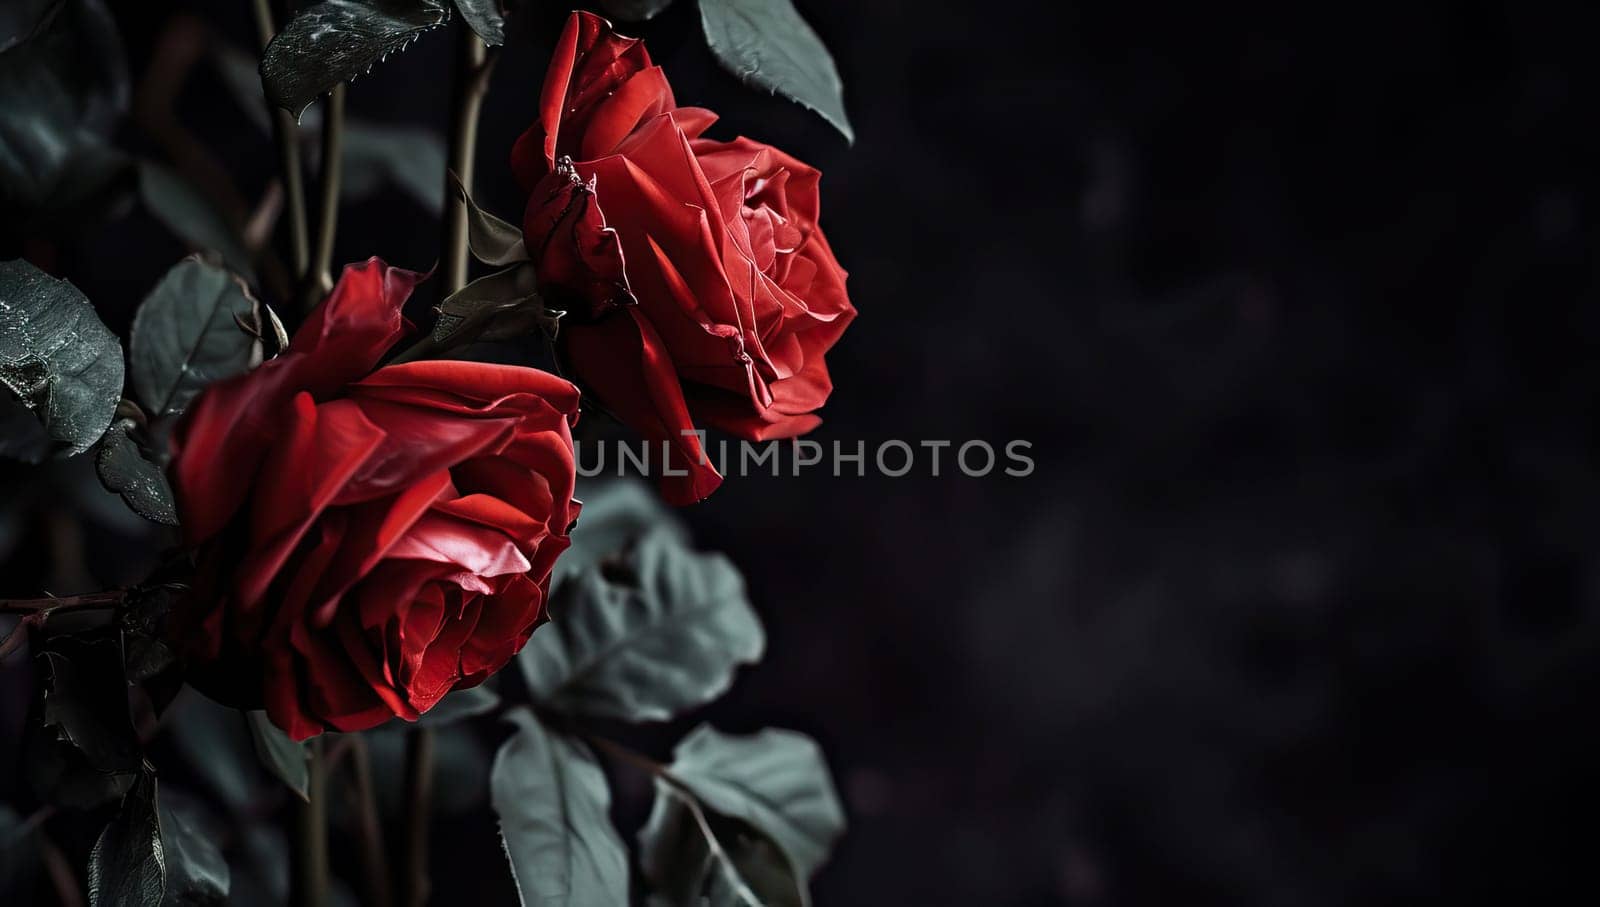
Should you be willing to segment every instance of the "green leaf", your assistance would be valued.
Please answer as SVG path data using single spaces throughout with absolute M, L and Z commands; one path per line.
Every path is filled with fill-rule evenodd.
M 72 808 L 91 809 L 123 797 L 134 784 L 142 764 L 139 743 L 130 718 L 123 656 L 118 635 L 112 627 L 110 633 L 34 634 L 39 681 L 38 698 L 25 732 L 23 760 L 29 783 L 45 802 Z
M 298 117 L 314 100 L 340 83 L 350 81 L 393 53 L 401 50 L 423 33 L 445 24 L 450 9 L 439 0 L 326 0 L 300 10 L 266 47 L 260 69 L 268 101 Z
M 443 141 L 437 132 L 420 127 L 383 125 L 356 120 L 346 120 L 343 147 L 344 175 L 340 190 L 343 197 L 357 199 L 374 195 L 384 184 L 392 184 L 408 194 L 432 215 L 442 213 L 445 191 L 438 175 L 446 169 L 446 154 Z
M 524 244 L 522 229 L 482 209 L 474 202 L 454 171 L 447 171 L 451 191 L 466 206 L 468 225 L 468 245 L 474 257 L 487 264 L 501 266 L 530 260 Z
M 498 46 L 504 44 L 504 20 L 499 0 L 455 0 L 455 5 L 471 28 L 487 46 Z
M 780 94 L 817 112 L 851 142 L 855 139 L 843 104 L 842 83 L 833 60 L 822 41 L 798 13 L 791 0 L 700 0 L 701 20 L 710 49 L 725 68 L 749 84 Z
M 166 871 L 165 907 L 208 907 L 227 904 L 230 885 L 230 869 L 216 844 L 208 837 L 200 833 L 190 819 L 188 809 L 168 802 L 170 798 L 160 798 L 158 805 L 162 846 Z
M 418 720 L 418 725 L 425 727 L 442 727 L 492 711 L 500 705 L 501 697 L 486 685 L 454 691 L 448 694 Z
M 592 753 L 583 743 L 545 729 L 529 711 L 520 708 L 508 716 L 519 728 L 497 753 L 491 772 L 491 801 L 500 821 L 501 836 L 523 904 L 529 907 L 609 907 L 628 903 L 628 865 L 624 847 L 609 817 L 610 796 L 604 773 Z
M 153 419 L 180 415 L 197 395 L 211 383 L 246 372 L 261 361 L 262 349 L 259 337 L 262 314 L 259 305 L 243 281 L 225 269 L 193 255 L 172 267 L 144 300 L 133 321 L 130 340 L 130 382 Z M 253 326 L 256 334 L 249 333 L 240 325 Z
M 687 545 L 688 533 L 675 514 L 666 507 L 651 487 L 636 479 L 622 478 L 595 481 L 580 477 L 577 495 L 583 502 L 580 518 L 570 534 L 571 546 L 556 562 L 557 579 L 578 575 L 606 558 L 620 554 L 649 531 L 666 532 Z
M 442 301 L 437 307 L 438 316 L 432 331 L 432 339 L 439 344 L 461 345 L 481 339 L 492 339 L 524 335 L 534 330 L 545 313 L 541 297 L 537 294 L 535 273 L 532 265 L 522 264 L 475 280 Z
M 117 338 L 99 320 L 88 300 L 70 282 L 54 279 L 27 262 L 19 260 L 0 263 L 0 384 L 36 414 L 50 438 L 68 454 L 84 453 L 106 431 L 120 399 L 123 381 L 122 351 Z
M 629 22 L 638 22 L 650 19 L 664 10 L 671 4 L 672 0 L 600 0 L 600 6 L 607 16 Z
M 195 250 L 217 252 L 228 267 L 252 280 L 254 276 L 250 254 L 237 228 L 194 186 L 176 171 L 154 162 L 141 161 L 139 165 L 140 197 L 150 213 Z
M 641 868 L 652 892 L 651 904 L 678 907 L 753 905 L 757 907 L 802 907 L 810 901 L 804 880 L 798 876 L 791 861 L 770 838 L 740 821 L 705 810 L 691 795 L 666 781 L 658 780 L 652 812 L 639 834 Z
M 596 566 L 558 587 L 550 604 L 551 622 L 536 633 L 518 657 L 532 696 L 540 705 L 568 713 L 633 721 L 661 721 L 712 700 L 727 689 L 739 664 L 758 661 L 765 645 L 763 630 L 748 602 L 742 578 L 724 555 L 692 553 L 669 531 L 647 533 L 635 549 L 619 560 Z
M 162 469 L 145 457 L 138 444 L 128 434 L 136 427 L 132 419 L 122 419 L 115 422 L 99 442 L 95 465 L 101 483 L 110 491 L 119 494 L 134 512 L 151 521 L 171 526 L 179 525 L 171 488 Z
M 767 729 L 750 736 L 726 735 L 702 724 L 676 747 L 669 773 L 711 811 L 740 821 L 770 837 L 790 860 L 802 878 L 808 877 L 820 867 L 845 826 L 844 814 L 819 746 L 812 739 L 793 731 Z
M 224 86 L 238 104 L 241 111 L 256 129 L 265 135 L 272 131 L 271 115 L 267 107 L 256 55 L 225 43 L 217 42 L 211 46 L 209 56 Z M 320 128 L 320 112 L 312 109 L 299 123 L 310 131 L 313 127 Z
M 167 872 L 159 815 L 156 804 L 156 782 L 153 772 L 146 770 L 124 798 L 120 809 L 100 835 L 91 851 L 87 871 L 88 904 L 92 907 L 161 907 L 165 893 Z
M 176 664 L 177 660 L 166 631 L 168 615 L 173 605 L 186 591 L 184 586 L 173 584 L 161 584 L 133 588 L 127 591 L 118 613 L 122 636 L 124 668 L 129 683 L 142 683 L 166 672 Z
M 114 19 L 100 0 L 68 0 L 43 11 L 37 1 L 9 0 L 3 5 L 6 33 L 0 33 L 0 191 L 0 208 L 19 233 L 59 235 L 104 212 L 126 195 L 131 170 L 125 157 L 110 146 L 110 136 L 118 118 L 127 108 L 129 93 L 126 61 Z
M 250 711 L 248 715 L 250 727 L 258 758 L 270 771 L 303 799 L 307 799 L 308 781 L 308 751 L 304 744 L 294 741 L 284 732 L 271 722 L 264 711 Z

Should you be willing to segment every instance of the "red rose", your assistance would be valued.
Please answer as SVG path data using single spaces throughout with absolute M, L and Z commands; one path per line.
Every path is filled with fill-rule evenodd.
M 689 431 L 699 422 L 750 440 L 797 437 L 820 424 L 815 412 L 832 391 L 824 356 L 856 314 L 845 291 L 845 277 L 818 225 L 818 171 L 769 146 L 745 139 L 724 143 L 699 137 L 716 118 L 707 110 L 677 107 L 662 70 L 652 64 L 640 40 L 620 37 L 599 16 L 575 12 L 560 38 L 541 94 L 539 120 L 517 141 L 512 166 L 530 195 L 523 226 L 542 292 L 553 307 L 569 310 L 558 337 L 562 359 L 599 403 L 653 442 L 671 442 L 673 468 L 689 475 L 663 478 L 664 493 L 676 504 L 702 499 L 722 481 Z
M 176 428 L 171 475 L 186 541 L 199 549 L 200 570 L 193 593 L 177 613 L 180 640 L 203 689 L 235 705 L 266 708 L 272 721 L 298 740 L 329 730 L 358 731 L 399 716 L 413 721 L 449 691 L 477 684 L 506 664 L 543 619 L 550 574 L 578 511 L 570 428 L 577 418 L 578 393 L 570 383 L 535 369 L 462 361 L 420 361 L 375 368 L 405 330 L 400 308 L 419 276 L 373 261 L 347 268 L 330 297 L 308 319 L 284 353 L 247 374 L 217 383 L 198 398 Z

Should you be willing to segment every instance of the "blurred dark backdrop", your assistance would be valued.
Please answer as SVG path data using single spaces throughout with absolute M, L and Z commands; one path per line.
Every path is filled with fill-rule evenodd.
M 689 515 L 704 546 L 725 549 L 744 569 L 770 633 L 769 657 L 705 715 L 729 731 L 790 725 L 822 740 L 849 808 L 852 829 L 814 887 L 818 904 L 1327 905 L 1425 899 L 1528 902 L 1591 887 L 1595 693 L 1600 692 L 1594 403 L 1597 390 L 1595 56 L 1570 13 L 1523 3 L 1403 4 L 1371 12 L 1241 4 L 798 2 L 838 58 L 859 140 L 852 149 L 807 111 L 747 89 L 713 67 L 685 0 L 641 32 L 684 102 L 719 110 L 723 138 L 742 132 L 783 147 L 824 170 L 824 223 L 862 315 L 829 359 L 837 387 L 818 440 L 1030 439 L 1038 469 L 1029 477 L 735 478 Z M 505 155 L 528 121 L 562 10 L 554 4 L 516 24 L 484 111 L 477 195 L 502 216 L 521 211 Z M 184 249 L 138 211 L 67 251 L 66 269 L 121 331 L 134 304 Z M 444 128 L 450 41 L 427 37 L 349 90 L 356 115 Z M 422 207 L 387 197 L 347 208 L 337 255 L 426 269 L 436 257 L 437 226 Z M 215 78 L 191 79 L 179 111 L 255 197 L 276 161 Z M 137 80 L 171 14 L 186 9 L 249 49 L 242 2 L 117 4 Z M 481 867 L 484 903 L 510 897 L 490 830 L 444 836 L 440 865 Z M 624 788 L 618 815 L 637 823 L 647 790 Z M 663 754 L 679 725 L 638 741 Z

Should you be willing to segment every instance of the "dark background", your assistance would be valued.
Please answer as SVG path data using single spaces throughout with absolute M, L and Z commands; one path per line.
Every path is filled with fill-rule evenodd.
M 838 59 L 858 140 L 853 149 L 806 110 L 745 88 L 713 67 L 688 0 L 641 29 L 683 102 L 720 111 L 719 135 L 751 134 L 823 169 L 823 221 L 861 315 L 829 359 L 836 386 L 818 441 L 1031 440 L 1037 470 L 1027 478 L 932 476 L 735 478 L 688 515 L 704 546 L 726 550 L 744 570 L 770 635 L 768 658 L 704 715 L 726 730 L 794 726 L 823 742 L 852 826 L 814 888 L 818 904 L 1346 904 L 1428 899 L 1527 903 L 1592 887 L 1597 629 L 1596 520 L 1596 201 L 1592 38 L 1567 11 L 1524 4 L 1404 4 L 1373 12 L 1227 4 L 799 2 Z M 518 22 L 483 113 L 477 194 L 485 206 L 513 219 L 521 206 L 504 159 L 528 121 L 562 11 L 553 5 Z M 66 269 L 117 328 L 182 247 L 139 211 L 65 252 Z M 353 114 L 444 129 L 451 41 L 432 35 L 349 89 Z M 347 208 L 337 256 L 426 269 L 436 257 L 437 227 L 423 209 L 395 194 Z M 272 151 L 214 79 L 187 84 L 179 113 L 254 194 L 276 166 Z M 239 46 L 252 47 L 239 4 L 118 4 L 137 81 L 173 9 L 191 9 Z M 442 839 L 437 871 L 481 884 L 484 903 L 512 902 L 486 812 Z M 619 818 L 637 823 L 646 789 L 621 781 Z M 636 738 L 659 755 L 690 721 Z

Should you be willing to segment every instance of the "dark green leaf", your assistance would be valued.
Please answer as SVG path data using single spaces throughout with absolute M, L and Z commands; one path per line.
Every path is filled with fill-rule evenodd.
M 386 125 L 348 119 L 345 126 L 343 150 L 344 174 L 341 193 L 348 198 L 363 198 L 374 194 L 387 183 L 392 183 L 410 196 L 431 214 L 437 215 L 442 211 L 445 191 L 439 175 L 446 167 L 446 153 L 441 137 L 434 131 L 420 127 Z
M 129 343 L 131 384 L 153 419 L 181 414 L 196 395 L 211 383 L 246 372 L 261 361 L 262 347 L 259 337 L 262 316 L 259 305 L 244 282 L 225 269 L 193 255 L 172 267 L 144 300 L 133 321 Z M 241 328 L 241 324 L 255 327 L 256 336 Z
M 656 903 L 678 907 L 753 905 L 757 907 L 800 907 L 810 901 L 804 880 L 798 877 L 791 861 L 771 839 L 743 822 L 706 811 L 687 793 L 663 781 L 657 781 L 655 801 L 649 819 L 639 834 L 641 867 Z
M 853 143 L 853 132 L 844 108 L 841 81 L 833 60 L 820 39 L 799 14 L 790 0 L 700 0 L 701 20 L 710 49 L 726 69 L 748 83 L 789 98 L 817 112 Z
M 242 112 L 263 135 L 270 135 L 272 130 L 271 115 L 266 101 L 256 54 L 220 42 L 211 47 L 210 56 L 224 85 L 239 105 Z M 320 130 L 322 112 L 318 109 L 312 109 L 305 112 L 298 124 L 304 128 L 298 133 L 302 139 Z M 313 147 L 318 147 L 312 142 L 306 142 Z
M 252 711 L 248 713 L 250 727 L 258 758 L 270 771 L 303 799 L 307 798 L 308 780 L 308 752 L 304 744 L 296 742 L 270 721 L 264 711 Z
M 668 7 L 673 0 L 601 0 L 600 6 L 608 16 L 624 21 L 637 22 L 650 19 Z
M 139 165 L 139 183 L 141 200 L 153 215 L 194 250 L 217 252 L 228 267 L 252 280 L 254 276 L 250 254 L 237 228 L 200 191 L 177 172 L 151 161 L 141 161 Z
M 184 587 L 177 585 L 153 585 L 128 590 L 119 611 L 125 672 L 129 683 L 141 683 L 166 671 L 176 663 L 176 657 L 168 642 L 166 630 L 168 615 L 173 605 L 184 593 Z
M 570 535 L 571 545 L 556 563 L 556 576 L 562 578 L 578 575 L 607 558 L 621 554 L 646 533 L 652 531 L 669 533 L 687 545 L 688 534 L 683 525 L 648 485 L 635 479 L 611 479 L 596 481 L 580 478 L 577 495 L 583 502 L 580 518 Z
M 171 526 L 178 524 L 171 488 L 162 469 L 147 459 L 129 433 L 136 425 L 131 419 L 121 419 L 116 422 L 100 440 L 96 457 L 96 471 L 102 483 L 107 489 L 120 495 L 133 511 L 151 521 Z
M 504 43 L 504 20 L 499 0 L 455 0 L 455 5 L 471 28 L 487 46 L 498 46 Z
M 446 23 L 450 9 L 439 0 L 325 0 L 300 10 L 267 46 L 260 70 L 269 102 L 298 116 L 306 107 L 337 84 L 352 80 L 426 32 Z
M 492 711 L 500 704 L 500 696 L 487 686 L 480 686 L 454 691 L 448 694 L 431 709 L 422 715 L 418 723 L 424 727 L 439 727 L 448 725 Z
M 624 847 L 609 818 L 610 795 L 602 769 L 588 748 L 576 740 L 548 731 L 529 711 L 520 709 L 508 715 L 519 729 L 498 751 L 491 772 L 491 797 L 500 822 L 502 839 L 523 904 L 532 907 L 609 907 L 628 903 L 628 866 Z
M 52 14 L 40 16 L 40 4 L 31 0 L 8 0 L 4 5 L 7 31 L 26 27 L 28 32 L 0 35 L 0 162 L 0 209 L 21 232 L 59 234 L 106 210 L 126 192 L 130 170 L 126 159 L 109 144 L 110 133 L 128 102 L 127 67 L 115 22 L 100 0 L 66 0 Z
M 521 228 L 505 221 L 479 207 L 473 200 L 454 172 L 449 170 L 448 175 L 451 190 L 467 209 L 469 247 L 475 257 L 486 264 L 500 266 L 530 260 L 524 244 Z
M 825 762 L 817 744 L 807 736 L 792 731 L 769 729 L 747 736 L 726 735 L 702 724 L 676 747 L 670 773 L 712 811 L 743 822 L 771 838 L 793 863 L 802 878 L 809 877 L 826 859 L 833 844 L 845 828 L 845 818 Z
M 536 281 L 533 266 L 523 264 L 477 279 L 441 302 L 437 308 L 438 314 L 432 333 L 433 340 L 441 344 L 460 345 L 480 339 L 493 339 L 526 334 L 535 329 L 545 311 L 536 290 Z
M 738 664 L 758 661 L 764 647 L 764 633 L 746 598 L 743 580 L 725 556 L 690 552 L 670 529 L 648 533 L 625 557 L 597 566 L 558 586 L 550 604 L 551 624 L 538 630 L 518 658 L 534 700 L 546 707 L 576 714 L 634 721 L 666 720 L 687 709 L 709 702 L 728 688 Z
M 0 387 L 8 390 L 35 414 L 52 440 L 71 455 L 84 452 L 103 434 L 110 423 L 123 387 L 122 349 L 116 337 L 99 320 L 88 300 L 70 282 L 54 279 L 27 262 L 18 260 L 0 263 Z
M 171 799 L 163 796 L 159 803 L 161 842 L 166 867 L 166 892 L 162 902 L 165 907 L 210 907 L 227 903 L 230 884 L 229 868 L 216 844 L 196 828 L 184 806 L 167 802 Z
M 159 814 L 156 803 L 156 783 L 153 773 L 146 770 L 124 798 L 121 807 L 93 846 L 87 869 L 88 904 L 92 907 L 160 907 L 164 896 L 167 874 Z
M 128 711 L 128 689 L 120 640 L 111 633 L 36 635 L 40 699 L 27 733 L 25 761 L 32 786 L 48 802 L 78 808 L 91 808 L 123 796 L 132 786 L 142 764 L 138 741 Z

